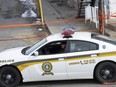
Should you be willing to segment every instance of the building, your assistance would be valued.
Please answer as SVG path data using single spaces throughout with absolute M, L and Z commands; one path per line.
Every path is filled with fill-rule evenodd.
M 89 5 L 85 7 L 85 21 L 88 20 L 92 21 L 92 22 L 96 23 L 96 28 L 98 28 L 99 18 L 99 11 L 100 13 L 99 8 L 99 3 L 98 5 L 99 1 L 100 0 L 96 0 L 95 6 L 93 7 Z M 104 14 L 103 14 L 105 17 L 105 22 L 107 25 L 107 20 L 110 19 L 115 19 L 116 17 L 116 10 L 115 6 L 116 4 L 116 0 L 103 0 L 103 3 L 102 3 L 104 7 L 102 10 L 104 10 Z

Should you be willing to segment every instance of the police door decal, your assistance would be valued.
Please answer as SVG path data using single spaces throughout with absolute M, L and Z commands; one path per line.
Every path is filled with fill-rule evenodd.
M 47 75 L 55 75 L 51 72 L 53 68 L 53 67 L 51 63 L 49 62 L 45 62 L 42 64 L 42 68 L 44 72 L 42 75 L 44 76 Z

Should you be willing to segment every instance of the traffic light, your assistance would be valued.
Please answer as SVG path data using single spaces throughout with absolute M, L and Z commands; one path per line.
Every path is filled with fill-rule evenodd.
M 90 6 L 94 7 L 95 5 L 96 0 L 91 0 L 90 5 Z

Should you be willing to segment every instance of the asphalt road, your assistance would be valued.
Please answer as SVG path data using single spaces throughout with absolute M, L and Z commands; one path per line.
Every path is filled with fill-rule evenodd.
M 37 39 L 38 38 L 28 39 L 24 39 L 18 40 L 18 38 L 24 38 L 33 37 L 39 35 L 40 35 L 40 33 L 36 28 L 29 26 L 27 27 L 21 27 L 7 28 L 0 28 L 0 51 L 6 50 L 7 49 L 16 47 L 20 47 L 28 45 L 31 45 L 37 42 L 38 40 L 39 42 L 39 38 Z M 5 25 L 9 25 L 11 23 L 13 24 L 28 23 L 26 19 L 21 18 L 17 18 L 5 19 L 1 17 L 1 14 L 0 16 L 0 24 L 1 26 Z
M 20 47 L 30 45 L 32 45 L 37 42 L 41 39 L 43 38 L 31 38 L 29 37 L 44 36 L 44 38 L 47 34 L 47 30 L 38 31 L 38 28 L 41 26 L 28 26 L 26 27 L 14 27 L 2 28 L 0 27 L 0 52 L 7 49 L 16 47 Z M 7 17 L 4 17 L 4 15 L 2 15 L 3 10 L 1 9 L 5 9 L 6 11 L 6 13 L 9 7 L 13 7 L 13 8 L 17 7 L 17 1 L 19 0 L 8 0 L 10 1 L 4 0 L 0 0 L 0 3 L 3 4 L 4 7 L 0 6 L 1 7 L 0 12 L 0 26 L 11 25 L 11 24 L 15 25 L 16 24 L 27 24 L 32 23 L 36 21 L 36 18 L 21 18 L 19 14 L 19 16 L 14 16 L 14 15 L 18 13 L 15 13 L 19 11 L 14 11 L 17 9 L 13 9 L 14 14 L 13 12 L 12 14 L 12 11 L 7 14 L 8 15 L 13 14 L 13 16 Z M 24 38 L 29 38 L 27 39 L 22 39 Z M 8 3 L 9 2 L 11 3 Z
M 36 38 L 31 38 L 29 37 L 44 36 L 43 38 L 46 37 L 48 33 L 48 30 L 45 29 L 41 31 L 38 30 L 39 26 L 28 26 L 26 27 L 15 27 L 9 28 L 11 27 L 7 28 L 0 28 L 0 51 L 2 51 L 10 48 L 19 47 L 30 45 L 32 45 L 39 41 L 41 39 L 43 39 L 41 37 L 39 38 L 40 37 Z M 3 18 L 1 14 L 0 15 L 0 26 L 2 26 L 14 24 L 24 24 L 22 23 L 27 24 L 33 22 L 31 21 L 32 19 L 23 18 L 19 17 L 9 18 Z M 27 39 L 22 39 L 24 38 L 29 38 Z
M 36 82 L 28 83 L 24 83 L 18 86 L 19 87 L 116 87 L 116 85 L 105 85 L 101 84 L 96 81 L 92 80 L 70 80 L 66 81 L 57 81 L 43 82 Z

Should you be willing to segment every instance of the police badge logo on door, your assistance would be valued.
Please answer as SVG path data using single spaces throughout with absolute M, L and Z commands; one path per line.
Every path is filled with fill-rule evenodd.
M 51 72 L 53 68 L 53 67 L 51 63 L 49 62 L 45 62 L 42 64 L 42 68 L 44 72 L 42 75 L 44 76 L 47 75 L 55 75 Z

